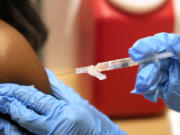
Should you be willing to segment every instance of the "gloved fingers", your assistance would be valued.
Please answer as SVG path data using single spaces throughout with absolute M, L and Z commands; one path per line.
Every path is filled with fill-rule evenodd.
M 161 92 L 161 87 L 155 87 L 157 88 L 150 93 L 144 94 L 144 98 L 150 100 L 152 102 L 157 102 L 159 96 Z
M 179 71 L 180 67 L 180 62 L 178 60 L 174 59 L 172 59 L 170 64 L 169 64 L 170 66 L 168 70 L 168 78 L 167 83 L 163 84 L 163 87 L 161 97 L 165 100 L 167 100 L 169 93 L 173 91 L 179 91 L 180 85 L 180 69 Z
M 41 128 L 42 128 L 41 125 L 38 124 L 43 121 L 44 121 L 44 117 L 33 111 L 34 110 L 29 109 L 16 99 L 4 96 L 0 96 L 0 112 L 10 115 L 11 119 L 18 123 L 21 127 L 23 127 L 32 133 L 38 133 L 40 127 Z
M 171 65 L 169 69 L 169 82 L 172 82 L 174 84 L 178 84 L 179 86 L 180 82 L 180 61 L 176 60 L 172 60 L 171 63 Z
M 163 93 L 162 92 L 162 97 L 164 101 L 167 105 L 170 108 L 176 111 L 180 112 L 180 108 L 179 103 L 180 105 L 180 62 L 177 60 L 173 60 L 170 68 L 169 69 L 169 79 L 167 87 L 167 91 Z
M 165 70 L 164 69 L 162 70 L 160 66 L 161 66 L 161 63 L 149 63 L 151 64 L 147 64 L 141 65 L 138 71 L 138 76 L 137 74 L 135 88 L 131 93 L 138 94 L 143 94 L 145 98 L 152 101 L 152 102 L 156 102 L 158 97 L 161 96 L 161 93 L 165 83 L 168 82 L 168 72 Z
M 168 86 L 166 93 L 163 93 L 162 99 L 163 99 L 167 106 L 171 109 L 176 110 L 174 111 L 180 112 L 180 74 L 176 74 L 180 71 L 176 72 L 177 68 L 173 69 L 175 68 L 173 66 L 171 70 L 170 68 L 171 74 L 170 72 Z
M 5 84 L 0 84 L 0 95 L 2 96 L 6 96 L 12 98 L 14 98 L 22 103 L 29 108 L 42 115 L 44 115 L 48 113 L 52 110 L 53 107 L 57 105 L 57 99 L 49 95 L 47 95 L 41 92 L 36 89 L 31 87 L 18 85 L 16 84 L 7 83 Z M 62 101 L 58 100 L 58 105 L 60 106 L 64 106 L 66 104 L 65 101 L 61 100 Z
M 70 87 L 69 87 L 63 83 L 55 76 L 53 72 L 52 72 L 46 68 L 45 70 L 48 76 L 48 77 L 50 84 L 51 90 L 53 95 L 58 99 L 64 100 L 70 103 L 73 103 L 74 104 L 83 102 L 83 99 Z
M 15 134 L 20 135 L 21 135 L 21 134 L 17 127 L 13 125 L 8 121 L 2 118 L 0 118 L 0 134 L 7 135 L 5 134 L 15 132 Z
M 40 117 L 40 115 L 39 115 L 35 112 L 33 110 L 29 109 L 20 102 L 17 100 L 16 99 L 4 96 L 0 96 L 0 112 L 5 114 L 9 114 L 11 116 L 12 120 L 14 120 L 19 123 L 24 123 L 25 121 L 23 120 L 34 121 L 32 120 Z
M 151 63 L 149 64 L 145 64 L 141 65 L 138 71 L 138 73 L 136 79 L 135 90 L 136 88 L 137 92 L 145 94 L 150 93 L 151 93 L 151 91 L 155 89 L 158 85 L 160 80 L 159 79 L 159 73 L 158 75 L 159 71 L 160 73 L 159 66 L 160 65 Z
M 147 58 L 157 54 L 158 53 L 159 53 L 169 50 L 169 44 L 167 43 L 168 35 L 167 33 L 160 33 L 153 36 L 151 36 L 144 38 L 143 38 L 135 42 L 133 46 L 128 50 L 130 51 L 128 51 L 131 58 L 135 61 L 139 61 Z
M 179 93 L 180 84 L 174 84 L 171 82 L 169 82 L 168 89 L 168 91 L 166 95 L 164 94 L 163 98 L 162 98 L 168 107 L 169 108 L 178 112 L 180 112 L 180 91 Z
M 26 131 L 17 125 L 16 124 L 15 122 L 10 121 L 3 118 L 3 115 L 0 119 L 0 134 L 3 135 L 28 135 L 30 134 L 26 132 L 28 131 Z
M 179 59 L 180 59 L 180 36 L 172 33 L 170 34 L 168 34 L 168 40 L 166 40 L 167 43 L 170 47 L 170 51 L 172 51 L 175 56 Z

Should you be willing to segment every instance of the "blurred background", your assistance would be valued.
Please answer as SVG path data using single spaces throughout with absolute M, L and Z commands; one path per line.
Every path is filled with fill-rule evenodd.
M 46 24 L 49 29 L 49 38 L 47 42 L 46 46 L 43 51 L 43 59 L 45 66 L 52 69 L 67 68 L 69 68 L 74 67 L 75 63 L 76 44 L 75 29 L 75 24 L 76 16 L 80 2 L 80 0 L 54 0 L 53 2 L 48 0 L 42 0 L 44 1 L 39 3 L 41 3 L 41 11 L 44 20 Z
M 178 6 L 180 2 L 179 0 L 140 0 L 136 1 L 130 0 L 52 0 L 37 0 L 37 10 L 39 11 L 49 30 L 49 37 L 46 44 L 41 53 L 41 58 L 44 66 L 52 70 L 57 74 L 66 72 L 73 71 L 75 67 L 86 66 L 109 60 L 111 60 L 128 57 L 128 49 L 137 39 L 152 35 L 156 33 L 164 32 L 180 34 L 180 9 Z M 101 81 L 87 75 L 79 75 L 71 74 L 62 76 L 58 76 L 62 81 L 76 90 L 82 96 L 88 100 L 101 111 L 113 119 L 113 121 L 119 124 L 120 128 L 126 130 L 128 135 L 144 134 L 149 135 L 155 134 L 162 135 L 180 135 L 180 117 L 178 113 L 168 110 L 165 106 L 162 101 L 156 103 L 151 103 L 140 96 L 135 96 L 128 93 L 134 88 L 137 67 L 132 68 L 108 72 L 107 71 L 108 80 Z

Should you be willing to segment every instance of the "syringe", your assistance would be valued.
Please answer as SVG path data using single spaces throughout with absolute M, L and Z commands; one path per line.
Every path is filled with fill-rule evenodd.
M 107 78 L 107 76 L 106 75 L 101 73 L 102 71 L 106 71 L 118 69 L 128 67 L 139 65 L 139 64 L 147 62 L 154 61 L 158 62 L 159 59 L 162 59 L 171 57 L 175 56 L 170 52 L 164 52 L 156 54 L 155 54 L 152 56 L 148 58 L 144 59 L 140 61 L 134 62 L 130 57 L 126 58 L 120 59 L 104 62 L 99 63 L 94 66 L 95 65 L 92 65 L 84 67 L 75 68 L 75 73 L 77 74 L 88 73 L 88 74 L 97 78 L 100 80 L 103 80 Z M 70 73 L 72 73 L 71 71 Z
M 160 59 L 168 58 L 173 56 L 174 55 L 170 52 L 161 52 L 163 53 L 156 54 L 148 58 L 144 59 L 140 61 L 134 62 L 130 57 L 121 59 L 114 60 L 105 62 L 99 63 L 94 66 L 93 65 L 85 67 L 76 68 L 75 71 L 76 74 L 88 73 L 89 74 L 99 79 L 99 80 L 103 80 L 107 78 L 106 75 L 101 73 L 103 71 L 115 70 L 116 69 L 128 67 L 139 65 L 139 64 L 151 61 L 158 61 Z

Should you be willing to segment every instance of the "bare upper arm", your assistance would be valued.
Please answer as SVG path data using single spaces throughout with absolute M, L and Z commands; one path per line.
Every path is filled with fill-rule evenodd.
M 31 84 L 35 85 L 35 87 L 44 92 L 48 93 L 50 89 L 48 79 L 44 70 L 43 66 L 42 66 L 40 61 L 31 47 L 27 41 L 22 34 L 17 31 L 17 30 L 6 23 L 4 21 L 0 20 L 0 83 L 9 82 L 27 85 L 31 85 Z

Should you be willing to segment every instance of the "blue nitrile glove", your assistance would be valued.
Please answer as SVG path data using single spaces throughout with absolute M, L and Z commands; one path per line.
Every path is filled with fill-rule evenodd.
M 146 98 L 154 102 L 156 102 L 158 97 L 162 98 L 169 108 L 174 109 L 172 110 L 180 111 L 180 58 L 180 36 L 174 34 L 160 33 L 153 36 L 148 37 L 138 40 L 129 50 L 130 57 L 135 61 L 138 61 L 152 56 L 155 54 L 168 51 L 173 53 L 175 57 L 159 60 L 159 62 L 156 61 L 143 64 L 140 65 L 136 79 L 136 83 L 135 88 L 132 92 L 132 93 L 139 94 L 143 94 L 145 98 Z
M 118 126 L 111 122 L 110 119 L 98 111 L 92 106 L 88 104 L 88 102 L 84 100 L 70 88 L 66 86 L 55 77 L 50 71 L 46 70 L 50 81 L 50 85 L 53 93 L 56 97 L 50 96 L 52 95 L 47 95 L 39 91 L 34 88 L 13 84 L 7 83 L 9 84 L 0 84 L 0 112 L 11 115 L 12 120 L 16 121 L 18 124 L 31 132 L 40 135 L 51 135 L 49 134 L 58 135 L 67 135 L 65 134 L 75 135 L 125 135 L 125 132 L 120 130 Z
M 29 133 L 25 133 L 27 132 L 25 131 L 19 127 L 14 123 L 3 118 L 0 118 L 0 135 L 30 135 Z

